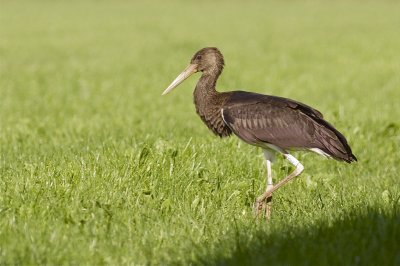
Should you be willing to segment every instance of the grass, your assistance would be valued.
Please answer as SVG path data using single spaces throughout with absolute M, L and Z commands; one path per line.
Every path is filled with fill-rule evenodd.
M 397 1 L 361 2 L 357 1 L 255 2 L 206 1 L 142 2 L 116 1 L 1 1 L 0 18 L 0 264 L 97 265 L 143 264 L 286 265 L 400 265 L 400 190 L 399 186 L 400 144 L 400 53 L 400 5 Z M 197 78 L 193 76 L 170 95 L 161 98 L 160 93 L 187 64 L 193 53 L 204 46 L 218 46 L 226 57 L 226 68 L 218 84 L 220 90 L 243 89 L 293 98 L 315 107 L 347 137 L 360 162 L 351 165 L 323 159 L 314 154 L 294 153 L 306 167 L 302 176 L 275 193 L 273 217 L 270 223 L 254 219 L 251 207 L 255 197 L 263 191 L 265 171 L 260 151 L 233 138 L 219 139 L 213 136 L 195 114 L 191 94 Z M 274 167 L 274 177 L 282 177 L 291 169 L 280 157 Z

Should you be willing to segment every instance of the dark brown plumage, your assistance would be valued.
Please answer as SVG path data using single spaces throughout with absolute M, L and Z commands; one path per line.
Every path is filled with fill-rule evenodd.
M 222 92 L 217 92 L 215 88 L 217 80 L 224 67 L 224 59 L 218 48 L 208 47 L 200 50 L 193 57 L 190 64 L 172 83 L 162 94 L 167 93 L 177 86 L 193 73 L 200 71 L 202 75 L 199 80 L 194 91 L 194 101 L 198 115 L 213 133 L 221 137 L 226 137 L 233 133 L 246 143 L 264 148 L 267 162 L 272 160 L 270 153 L 278 152 L 283 154 L 296 168 L 294 172 L 279 183 L 273 188 L 269 168 L 268 172 L 270 187 L 257 202 L 271 197 L 272 192 L 294 177 L 300 174 L 304 167 L 288 152 L 292 149 L 310 150 L 325 156 L 350 163 L 357 160 L 343 135 L 324 119 L 320 112 L 307 105 L 290 99 L 242 91 Z
M 250 144 L 263 147 L 265 143 L 272 144 L 280 148 L 284 151 L 288 149 L 309 149 L 316 148 L 321 150 L 335 159 L 350 162 L 356 160 L 344 136 L 330 124 L 324 120 L 320 112 L 304 104 L 284 98 L 245 92 L 233 92 L 228 99 L 222 106 L 225 122 L 238 137 Z

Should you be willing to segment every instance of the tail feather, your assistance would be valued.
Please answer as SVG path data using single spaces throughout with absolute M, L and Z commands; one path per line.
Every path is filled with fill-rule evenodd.
M 342 160 L 350 163 L 357 160 L 350 147 L 345 137 L 329 123 L 323 119 L 318 119 L 315 124 L 316 134 L 316 141 L 322 146 L 321 149 L 337 160 Z

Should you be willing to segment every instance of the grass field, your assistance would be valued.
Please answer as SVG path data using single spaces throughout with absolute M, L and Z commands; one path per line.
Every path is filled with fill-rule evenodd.
M 208 1 L 139 2 L 121 1 L 0 1 L 0 264 L 40 265 L 126 265 L 161 264 L 264 265 L 400 265 L 400 104 L 400 3 L 396 1 L 305 1 L 256 2 Z M 194 52 L 205 46 L 218 46 L 225 55 L 226 68 L 218 84 L 219 91 L 243 89 L 297 99 L 315 107 L 347 137 L 359 162 L 351 165 L 324 159 L 313 154 L 294 153 L 306 167 L 303 175 L 274 194 L 274 208 L 271 223 L 254 219 L 251 208 L 255 198 L 264 190 L 265 172 L 261 151 L 234 138 L 222 139 L 213 136 L 197 117 L 192 102 L 192 91 L 199 76 L 192 77 L 168 96 L 159 95 L 188 63 Z M 274 167 L 274 177 L 283 177 L 291 168 L 280 157 Z

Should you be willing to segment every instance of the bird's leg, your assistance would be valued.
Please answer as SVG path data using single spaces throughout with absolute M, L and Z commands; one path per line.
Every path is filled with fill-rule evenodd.
M 258 204 L 268 198 L 271 197 L 272 193 L 284 185 L 295 177 L 301 174 L 301 173 L 304 169 L 304 167 L 296 158 L 291 155 L 287 153 L 288 154 L 284 154 L 285 158 L 293 165 L 297 168 L 290 174 L 286 177 L 280 181 L 274 186 L 266 191 L 261 196 L 257 198 L 257 202 Z
M 271 190 L 273 187 L 272 175 L 271 162 L 270 160 L 266 160 L 267 168 L 267 180 L 266 191 Z M 265 214 L 266 219 L 269 220 L 271 216 L 272 208 L 272 193 L 271 196 L 267 197 L 265 200 L 266 203 Z
M 272 160 L 275 158 L 274 153 L 265 150 L 264 153 L 267 171 L 266 184 L 266 191 L 267 191 L 273 188 L 272 171 L 271 167 L 272 163 Z M 265 215 L 267 220 L 269 220 L 271 215 L 272 207 L 272 195 L 260 202 L 257 201 L 255 205 L 255 212 L 256 216 L 258 216 L 261 210 L 265 209 Z

